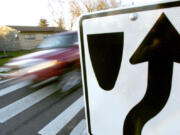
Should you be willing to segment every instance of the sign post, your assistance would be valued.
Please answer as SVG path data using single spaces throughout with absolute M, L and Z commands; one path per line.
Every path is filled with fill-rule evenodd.
M 159 135 L 180 134 L 180 130 L 179 126 L 180 122 L 180 82 L 180 11 L 180 1 L 172 1 L 164 3 L 145 6 L 119 9 L 85 15 L 81 17 L 79 33 L 80 39 L 81 60 L 82 66 L 83 86 L 86 104 L 86 115 L 88 127 L 88 131 L 90 135 Z

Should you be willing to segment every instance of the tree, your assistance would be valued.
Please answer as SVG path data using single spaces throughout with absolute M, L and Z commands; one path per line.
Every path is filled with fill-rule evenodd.
M 48 27 L 48 23 L 46 19 L 40 19 L 39 26 L 42 27 Z
M 51 18 L 56 25 L 60 28 L 62 29 L 66 29 L 65 21 L 65 17 L 64 13 L 63 9 L 64 11 L 63 5 L 64 7 L 65 3 L 63 0 L 49 0 L 48 4 L 48 8 L 51 14 Z
M 63 16 L 62 16 L 56 21 L 55 19 L 55 21 L 59 28 L 64 29 L 66 29 L 65 22 L 65 20 Z
M 115 0 L 65 0 L 67 1 L 61 0 L 56 0 L 54 1 L 49 1 L 49 8 L 54 19 L 57 25 L 58 23 L 58 22 L 63 20 L 64 24 L 63 27 L 67 27 L 65 28 L 68 29 L 72 30 L 77 24 L 78 19 L 80 15 L 84 13 L 91 12 L 113 8 L 117 7 L 117 4 Z M 59 11 L 57 11 L 57 10 L 53 4 L 57 5 L 61 8 L 57 8 L 61 10 Z
M 1 49 L 4 53 L 5 56 L 6 54 L 6 50 L 10 47 L 14 45 L 19 45 L 19 43 L 16 39 L 18 38 L 19 31 L 17 31 L 17 30 L 7 26 L 1 26 L 0 29 L 0 51 Z

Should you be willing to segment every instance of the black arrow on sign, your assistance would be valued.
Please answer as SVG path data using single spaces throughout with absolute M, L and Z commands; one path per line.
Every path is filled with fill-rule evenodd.
M 169 97 L 171 89 L 172 78 L 173 68 L 173 62 L 180 62 L 180 35 L 168 19 L 164 13 L 163 13 L 148 34 L 144 40 L 135 52 L 131 58 L 130 61 L 131 64 L 136 64 L 148 61 L 148 83 L 146 93 L 144 97 L 128 114 L 125 120 L 124 127 L 124 135 L 140 135 L 143 127 L 146 122 L 156 115 L 162 110 L 166 103 Z

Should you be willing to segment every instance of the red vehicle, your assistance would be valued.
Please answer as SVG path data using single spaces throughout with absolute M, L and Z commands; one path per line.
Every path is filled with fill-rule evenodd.
M 8 69 L 8 72 L 1 74 L 0 75 L 3 78 L 7 78 L 26 79 L 30 79 L 34 82 L 38 82 L 41 81 L 46 80 L 53 77 L 59 76 L 71 69 L 75 69 L 80 68 L 80 60 L 78 44 L 78 39 L 77 32 L 63 32 L 65 33 L 55 34 L 47 38 L 38 46 L 39 50 L 39 51 L 22 56 L 12 59 L 11 61 L 4 65 L 4 67 Z

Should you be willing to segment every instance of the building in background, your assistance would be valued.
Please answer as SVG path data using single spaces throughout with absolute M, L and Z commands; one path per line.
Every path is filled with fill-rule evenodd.
M 66 30 L 62 29 L 61 29 L 57 27 L 49 27 L 31 26 L 1 26 L 0 29 L 0 37 L 1 35 L 0 44 L 0 51 L 4 51 L 4 50 L 8 51 L 23 50 L 30 50 L 36 48 L 39 43 L 48 36 L 52 34 L 63 32 Z

